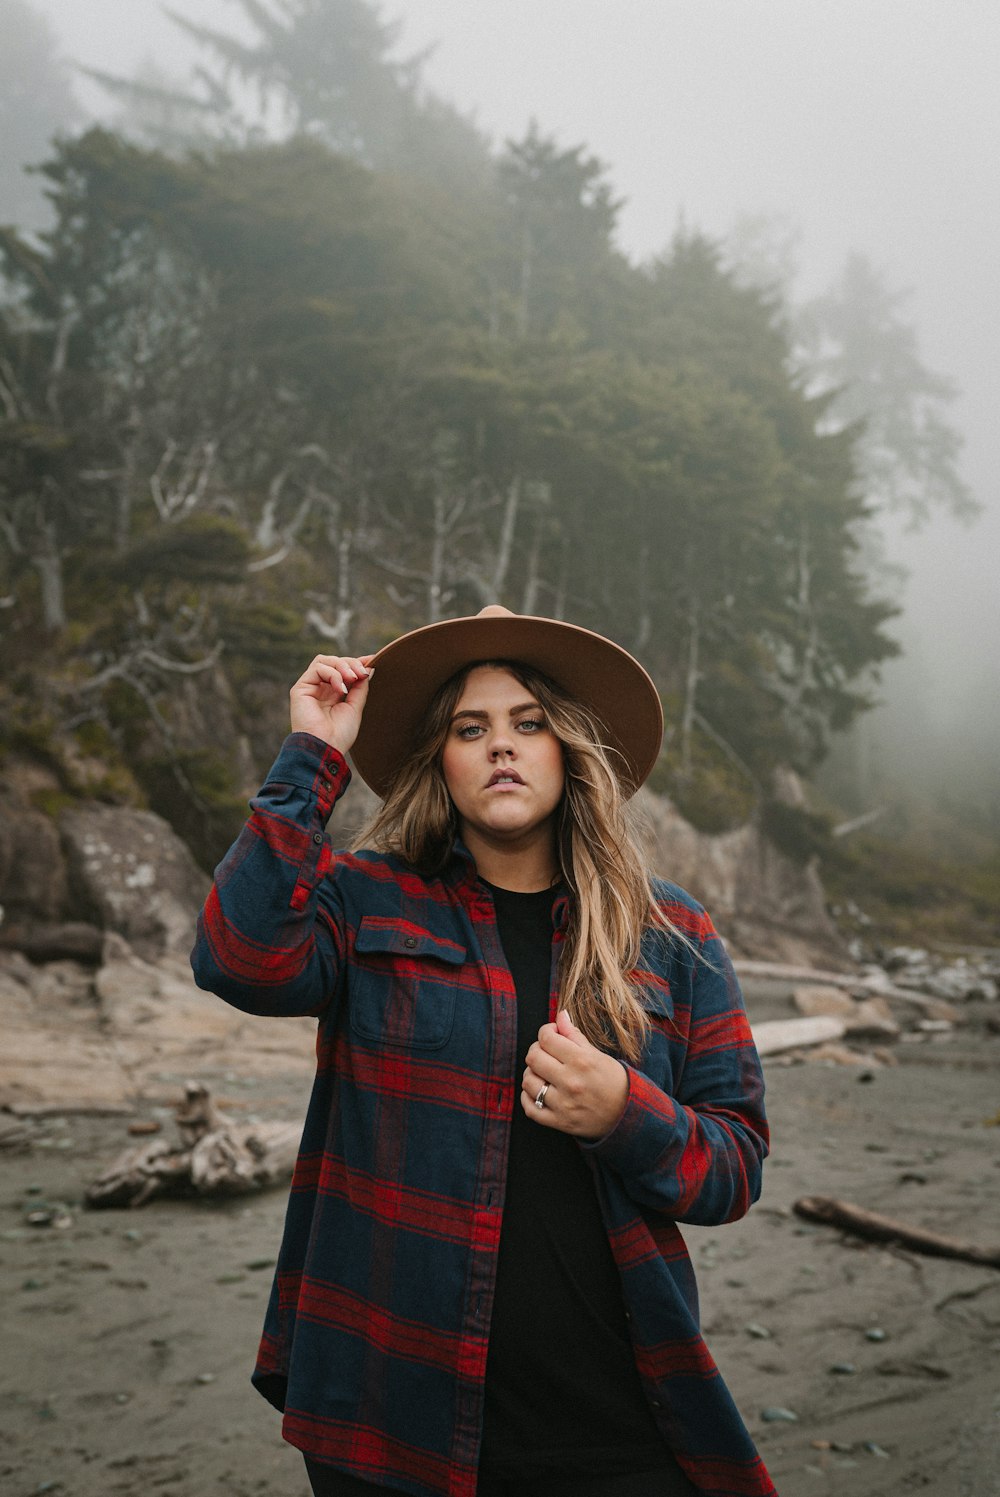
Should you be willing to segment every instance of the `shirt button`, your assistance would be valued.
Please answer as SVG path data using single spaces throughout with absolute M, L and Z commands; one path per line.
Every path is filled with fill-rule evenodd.
M 650 1406 L 654 1409 L 660 1409 L 662 1406 L 661 1400 L 653 1399 L 650 1402 Z
M 312 839 L 313 843 L 318 845 L 323 843 L 324 839 L 324 834 L 317 832 L 313 834 Z
M 408 949 L 414 949 L 417 947 L 418 943 L 417 939 L 413 936 L 409 936 L 404 939 L 404 947 Z

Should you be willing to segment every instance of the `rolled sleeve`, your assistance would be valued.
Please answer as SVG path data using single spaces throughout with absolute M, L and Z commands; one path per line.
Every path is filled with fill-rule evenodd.
M 324 828 L 334 804 L 349 782 L 351 775 L 343 755 L 310 734 L 299 733 L 288 736 L 259 794 L 251 802 L 251 816 L 216 871 L 215 880 L 199 920 L 197 937 L 191 960 L 196 983 L 244 1011 L 259 1014 L 310 1014 L 320 1012 L 336 992 L 344 949 L 344 923 L 334 880 L 327 877 L 332 859 Z

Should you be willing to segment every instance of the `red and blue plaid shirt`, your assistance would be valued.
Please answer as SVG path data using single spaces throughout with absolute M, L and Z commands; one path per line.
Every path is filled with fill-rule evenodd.
M 312 1457 L 372 1482 L 427 1497 L 474 1497 L 485 1374 L 512 1109 L 518 1105 L 523 1058 L 516 1050 L 516 994 L 500 943 L 492 898 L 462 846 L 440 878 L 425 878 L 397 858 L 369 852 L 332 855 L 323 828 L 350 775 L 344 757 L 307 733 L 288 738 L 240 836 L 221 864 L 201 919 L 192 961 L 198 983 L 247 1013 L 317 1016 L 317 1065 L 254 1382 L 284 1413 L 283 1436 Z M 639 967 L 651 1027 L 620 1122 L 587 1152 L 621 1283 L 640 1379 L 662 1434 L 698 1490 L 713 1497 L 769 1497 L 775 1490 L 699 1332 L 697 1289 L 678 1221 L 713 1225 L 739 1218 L 758 1196 L 767 1140 L 761 1071 L 732 967 L 705 911 L 675 885 L 657 882 L 657 898 L 691 946 L 652 929 L 644 936 Z M 567 899 L 556 896 L 553 909 L 553 975 L 566 924 Z

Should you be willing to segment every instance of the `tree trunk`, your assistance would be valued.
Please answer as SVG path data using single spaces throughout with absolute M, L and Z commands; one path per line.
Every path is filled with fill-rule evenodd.
M 428 623 L 435 623 L 441 620 L 443 601 L 444 546 L 446 531 L 446 503 L 443 493 L 439 490 L 434 495 L 434 523 L 432 540 L 430 573 L 428 581 Z
M 67 623 L 64 592 L 62 558 L 55 538 L 55 528 L 51 521 L 46 520 L 41 524 L 39 536 L 40 544 L 30 559 L 40 577 L 44 630 L 55 633 L 65 628 Z
M 689 641 L 684 703 L 681 721 L 681 752 L 680 775 L 683 780 L 689 780 L 692 772 L 692 740 L 695 717 L 697 688 L 700 677 L 699 667 L 700 619 L 697 600 L 693 598 L 689 612 Z
M 496 562 L 492 579 L 492 598 L 487 602 L 498 602 L 505 586 L 511 557 L 522 491 L 522 481 L 520 475 L 515 475 L 511 482 L 506 499 Z
M 522 234 L 522 249 L 520 279 L 520 291 L 517 312 L 517 329 L 518 335 L 522 340 L 527 338 L 530 322 L 530 301 L 534 247 L 530 227 L 525 223 Z

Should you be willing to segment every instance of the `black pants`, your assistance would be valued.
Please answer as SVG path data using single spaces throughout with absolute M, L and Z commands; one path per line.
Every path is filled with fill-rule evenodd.
M 481 1479 L 477 1487 L 477 1497 L 697 1497 L 697 1491 L 672 1459 L 669 1465 L 655 1471 L 599 1476 L 574 1475 L 554 1478 L 549 1476 L 536 1481 Z M 314 1497 L 371 1497 L 379 1489 L 355 1477 L 305 1458 Z

